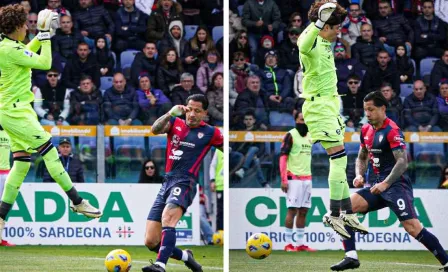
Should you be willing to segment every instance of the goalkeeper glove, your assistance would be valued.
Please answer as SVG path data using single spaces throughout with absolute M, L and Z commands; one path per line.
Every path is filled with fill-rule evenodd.
M 57 25 L 57 21 L 59 18 L 58 14 L 48 9 L 43 9 L 45 10 L 40 11 L 38 15 L 37 25 L 37 29 L 40 31 L 50 31 L 52 26 L 53 26 Z
M 322 29 L 327 21 L 329 19 L 336 8 L 337 7 L 335 3 L 325 3 L 327 4 L 323 4 L 319 9 L 318 14 L 318 19 L 315 25 L 317 28 Z
M 184 111 L 183 106 L 179 105 L 174 105 L 176 106 L 173 106 L 171 110 L 169 112 L 170 115 L 174 117 L 180 116 L 184 114 Z
M 38 40 L 42 42 L 43 41 L 49 41 L 51 39 L 51 35 L 49 31 L 42 31 L 38 33 L 36 37 L 37 37 Z

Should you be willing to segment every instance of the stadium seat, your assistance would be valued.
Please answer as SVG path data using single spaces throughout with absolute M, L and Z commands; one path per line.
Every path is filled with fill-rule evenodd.
M 432 189 L 436 189 L 438 187 L 441 170 L 441 167 L 436 165 L 431 165 L 421 166 L 417 165 L 416 167 L 415 174 L 415 183 L 414 188 Z
M 430 75 L 431 72 L 435 62 L 440 59 L 436 58 L 425 58 L 420 61 L 420 76 L 423 77 L 427 75 Z
M 223 36 L 223 26 L 215 26 L 212 31 L 212 34 L 213 40 L 216 44 Z
M 438 152 L 442 154 L 443 156 L 444 152 L 444 144 L 442 143 L 414 143 L 413 146 L 413 156 L 415 160 L 419 155 L 420 153 L 425 152 Z
M 416 67 L 416 63 L 415 62 L 412 58 L 410 59 L 413 65 L 414 69 L 413 77 L 417 76 L 416 75 L 417 70 Z
M 241 18 L 243 15 L 243 13 L 244 5 L 241 5 L 237 7 L 238 11 L 238 14 Z
M 349 155 L 355 154 L 356 156 L 359 153 L 360 143 L 352 142 L 348 142 L 344 144 L 346 145 L 345 146 L 346 154 Z
M 198 26 L 196 25 L 187 25 L 186 24 L 185 29 L 184 39 L 188 41 L 189 40 L 193 37 L 194 37 L 195 34 L 197 30 Z
M 115 52 L 111 51 L 111 54 L 113 58 L 115 63 L 115 67 L 113 68 L 117 69 L 118 67 L 117 59 L 116 56 Z
M 413 84 L 400 84 L 400 96 L 406 98 L 408 96 L 413 93 Z
M 153 145 L 155 146 L 151 146 L 150 159 L 154 161 L 156 164 L 159 170 L 159 174 L 161 174 L 165 173 L 165 169 L 166 157 L 165 159 L 166 151 L 166 146 L 164 145 Z
M 127 67 L 131 67 L 132 64 L 134 60 L 135 56 L 139 51 L 135 50 L 129 50 L 121 53 L 120 57 L 121 61 L 121 69 L 123 69 Z
M 106 90 L 113 86 L 113 77 L 105 76 L 104 76 L 100 78 L 101 82 L 101 86 L 100 89 L 102 90 Z
M 269 115 L 269 120 L 271 127 L 295 127 L 295 123 L 294 118 L 292 115 L 293 114 L 286 113 L 282 113 L 275 111 L 271 111 Z

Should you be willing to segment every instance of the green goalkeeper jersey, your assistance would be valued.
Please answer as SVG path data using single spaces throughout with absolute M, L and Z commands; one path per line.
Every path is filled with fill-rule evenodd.
M 10 139 L 8 135 L 5 130 L 0 130 L 0 170 L 10 170 Z
M 31 89 L 31 69 L 47 70 L 51 68 L 52 59 L 51 54 L 51 43 L 49 40 L 41 42 L 35 38 L 26 45 L 21 42 L 14 40 L 2 35 L 0 43 L 0 69 L 1 73 L 0 80 L 0 109 L 11 107 L 14 103 L 19 102 L 30 103 L 34 101 L 34 95 Z M 41 47 L 41 54 L 39 55 L 35 53 Z
M 324 96 L 337 95 L 337 77 L 333 53 L 331 47 L 331 43 L 319 36 L 320 29 L 316 27 L 314 23 L 311 23 L 300 36 L 297 43 L 299 50 L 300 63 L 303 70 L 303 79 L 302 84 L 303 90 L 302 97 L 307 98 L 319 95 Z

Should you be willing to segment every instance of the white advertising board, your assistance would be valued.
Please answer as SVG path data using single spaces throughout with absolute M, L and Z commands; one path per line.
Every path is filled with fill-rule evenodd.
M 89 200 L 91 204 L 103 210 L 103 216 L 99 219 L 89 219 L 82 215 L 76 214 L 70 210 L 68 197 L 56 183 L 24 183 L 21 188 L 20 193 L 9 215 L 2 238 L 18 245 L 36 245 L 40 244 L 45 245 L 143 245 L 147 216 L 160 188 L 161 184 L 75 184 L 76 188 L 82 197 Z M 199 197 L 197 196 L 192 204 L 177 225 L 177 245 L 200 245 L 199 210 Z
M 284 221 L 287 211 L 285 194 L 279 189 L 230 189 L 230 249 L 244 249 L 247 238 L 253 233 L 262 232 L 267 234 L 272 240 L 274 249 L 283 249 L 285 245 Z M 404 230 L 397 218 L 387 207 L 379 211 L 369 213 L 361 219 L 363 224 L 369 228 L 369 234 L 363 235 L 356 233 L 357 249 L 366 250 L 425 250 L 425 247 L 418 242 Z M 448 190 L 423 190 L 415 189 L 414 194 L 414 206 L 422 224 L 440 240 L 443 247 L 448 247 L 448 233 L 446 229 L 448 222 L 448 215 L 446 211 L 448 204 Z M 340 238 L 332 229 L 323 225 L 322 220 L 323 215 L 327 212 L 329 204 L 329 189 L 312 189 L 312 205 L 307 216 L 307 225 L 305 229 L 305 241 L 308 246 L 321 250 L 327 249 L 338 250 L 343 248 Z M 352 193 L 357 191 L 351 189 Z

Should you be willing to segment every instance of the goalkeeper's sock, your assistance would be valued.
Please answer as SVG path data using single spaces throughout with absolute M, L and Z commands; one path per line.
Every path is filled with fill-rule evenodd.
M 330 208 L 333 216 L 339 216 L 339 211 L 341 203 L 339 202 L 343 199 L 344 187 L 347 185 L 346 176 L 347 157 L 344 149 L 342 150 L 330 155 L 330 167 L 329 176 L 330 198 L 331 200 L 340 201 L 334 204 L 332 209 L 330 200 Z M 336 208 L 339 208 L 337 211 L 336 212 Z
M 346 214 L 351 214 L 353 213 L 352 208 L 351 200 L 349 196 L 348 198 L 345 198 L 341 200 L 341 210 L 345 211 Z
M 292 240 L 293 230 L 294 229 L 285 227 L 285 242 L 288 244 L 292 244 Z
M 356 248 L 355 239 L 355 233 L 352 228 L 345 226 L 346 231 L 350 234 L 350 238 L 346 239 L 343 240 L 343 245 L 347 256 L 352 258 L 357 259 Z M 356 255 L 355 257 L 352 256 Z M 354 251 L 354 255 L 353 253 Z
M 176 241 L 176 229 L 172 227 L 163 227 L 162 229 L 162 233 L 161 246 L 159 252 L 157 256 L 156 263 L 162 266 L 161 264 L 166 264 L 169 258 L 172 254 L 175 247 Z
M 442 265 L 446 265 L 448 262 L 448 256 L 436 236 L 435 236 L 424 228 L 423 228 L 421 232 L 419 233 L 415 239 L 417 240 L 425 246 L 439 261 Z
M 43 147 L 40 152 L 40 153 L 44 160 L 47 169 L 50 175 L 61 187 L 68 196 L 75 206 L 76 205 L 80 204 L 82 200 L 77 191 L 74 187 L 70 177 L 62 165 L 56 149 L 51 142 L 47 142 Z

